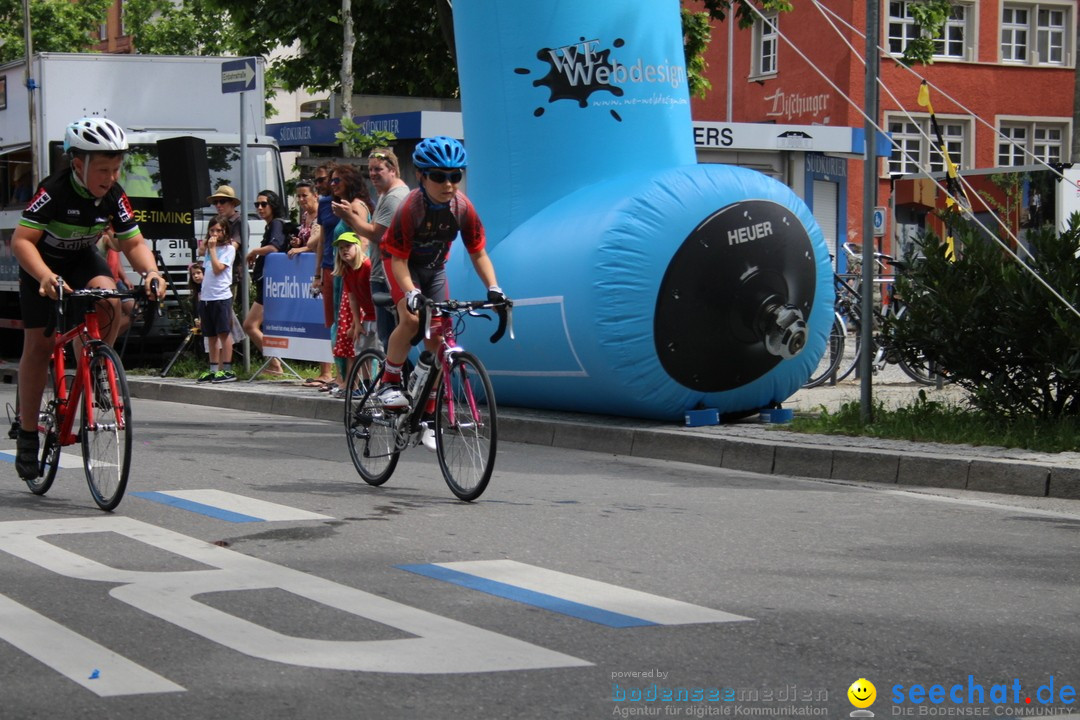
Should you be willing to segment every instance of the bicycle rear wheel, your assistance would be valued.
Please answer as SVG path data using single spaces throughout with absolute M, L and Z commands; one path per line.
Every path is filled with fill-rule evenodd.
M 894 350 L 895 357 L 891 357 L 907 376 L 918 383 L 926 385 L 933 385 L 937 383 L 938 376 L 929 360 L 923 352 L 919 351 L 916 357 L 906 358 Z M 902 322 L 907 308 L 901 305 L 896 312 L 897 322 Z
M 59 467 L 60 447 L 58 440 L 59 419 L 56 412 L 57 398 L 61 396 L 60 389 L 56 383 L 53 369 L 50 363 L 41 402 L 36 430 L 39 437 L 39 476 L 25 481 L 31 492 L 36 495 L 44 495 L 51 487 L 54 481 Z M 70 381 L 65 389 L 70 391 Z M 15 414 L 18 418 L 18 403 Z
M 843 360 L 846 341 L 846 327 L 839 313 L 834 313 L 834 320 L 827 339 L 825 351 L 817 367 L 803 386 L 807 389 L 817 387 L 831 380 L 834 384 L 839 379 L 834 379 L 837 370 Z
M 355 360 L 345 384 L 345 409 L 344 420 L 347 442 L 351 459 L 358 473 L 368 484 L 376 486 L 384 484 L 394 472 L 399 459 L 397 444 L 396 422 L 401 413 L 387 411 L 377 399 L 375 393 L 385 365 L 385 356 L 381 351 L 369 349 L 362 352 Z
M 90 349 L 89 384 L 84 395 L 81 433 L 84 468 L 90 491 L 95 502 L 102 510 L 111 511 L 120 503 L 127 485 L 130 467 L 132 444 L 131 403 L 126 376 L 120 359 L 113 349 L 103 343 L 97 343 Z
M 486 488 L 493 470 L 497 443 L 497 414 L 493 391 L 487 372 L 478 359 L 470 353 L 462 351 L 454 354 L 449 371 L 440 378 L 435 423 L 437 455 L 444 478 L 452 492 L 462 501 L 472 501 L 479 497 Z

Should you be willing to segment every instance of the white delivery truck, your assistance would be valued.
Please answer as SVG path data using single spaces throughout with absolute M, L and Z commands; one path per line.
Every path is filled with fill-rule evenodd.
M 124 127 L 131 145 L 120 180 L 132 203 L 141 229 L 167 270 L 170 284 L 179 292 L 167 304 L 168 318 L 155 321 L 148 341 L 166 344 L 187 334 L 187 318 L 175 300 L 187 296 L 187 268 L 214 209 L 199 195 L 194 208 L 176 207 L 176 183 L 196 182 L 196 174 L 209 172 L 209 189 L 226 183 L 241 192 L 241 107 L 243 103 L 247 166 L 241 210 L 248 213 L 250 236 L 257 245 L 263 225 L 253 212 L 256 193 L 268 188 L 283 196 L 283 176 L 277 143 L 265 134 L 263 60 L 252 59 L 237 73 L 237 59 L 216 57 L 41 53 L 31 59 L 30 84 L 26 80 L 24 60 L 0 66 L 0 345 L 11 349 L 21 342 L 17 265 L 10 251 L 11 236 L 34 185 L 66 163 L 62 148 L 65 126 L 82 116 L 104 116 Z M 205 144 L 206 164 L 191 156 L 192 147 L 201 155 Z M 181 144 L 177 154 L 176 138 L 195 138 Z M 163 179 L 171 195 L 163 200 Z

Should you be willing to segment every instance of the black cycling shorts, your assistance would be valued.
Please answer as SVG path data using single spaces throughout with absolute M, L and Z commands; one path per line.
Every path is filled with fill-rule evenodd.
M 73 289 L 86 288 L 93 278 L 104 277 L 111 280 L 112 273 L 103 255 L 94 248 L 90 247 L 74 253 L 60 260 L 44 256 L 43 258 L 49 268 L 58 275 Z M 55 315 L 55 301 L 39 294 L 40 283 L 20 267 L 20 298 L 21 312 L 24 328 L 43 328 L 50 324 Z

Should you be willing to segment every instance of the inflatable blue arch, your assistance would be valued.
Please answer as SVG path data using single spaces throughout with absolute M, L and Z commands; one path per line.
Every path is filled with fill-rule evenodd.
M 805 382 L 823 354 L 832 316 L 832 274 L 826 243 L 808 208 L 788 187 L 760 173 L 736 167 L 695 163 L 678 0 L 551 0 L 541 3 L 457 0 L 454 11 L 466 143 L 469 154 L 468 192 L 488 229 L 488 247 L 502 286 L 514 300 L 515 340 L 489 345 L 479 327 L 461 339 L 478 353 L 491 373 L 500 404 L 679 420 L 689 408 L 710 407 L 727 416 L 747 414 L 785 400 Z M 454 296 L 483 296 L 465 252 L 457 250 L 447 267 Z

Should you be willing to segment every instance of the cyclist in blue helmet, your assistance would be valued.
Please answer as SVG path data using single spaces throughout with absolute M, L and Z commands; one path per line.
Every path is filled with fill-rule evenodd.
M 485 249 L 485 231 L 473 205 L 459 188 L 467 163 L 466 150 L 458 140 L 443 135 L 422 140 L 416 147 L 413 156 L 419 187 L 403 200 L 381 243 L 384 264 L 392 298 L 397 306 L 399 323 L 389 338 L 383 382 L 378 399 L 389 409 L 403 409 L 410 403 L 401 388 L 401 373 L 412 339 L 418 331 L 418 310 L 426 297 L 439 301 L 449 299 L 444 265 L 452 243 L 459 233 L 477 274 L 488 289 L 489 301 L 504 301 L 506 297 L 498 285 L 494 267 Z M 435 450 L 434 432 L 428 429 L 422 440 L 429 450 Z M 441 338 L 434 337 L 425 343 L 434 354 L 440 346 Z M 428 398 L 426 413 L 434 413 L 435 397 Z

